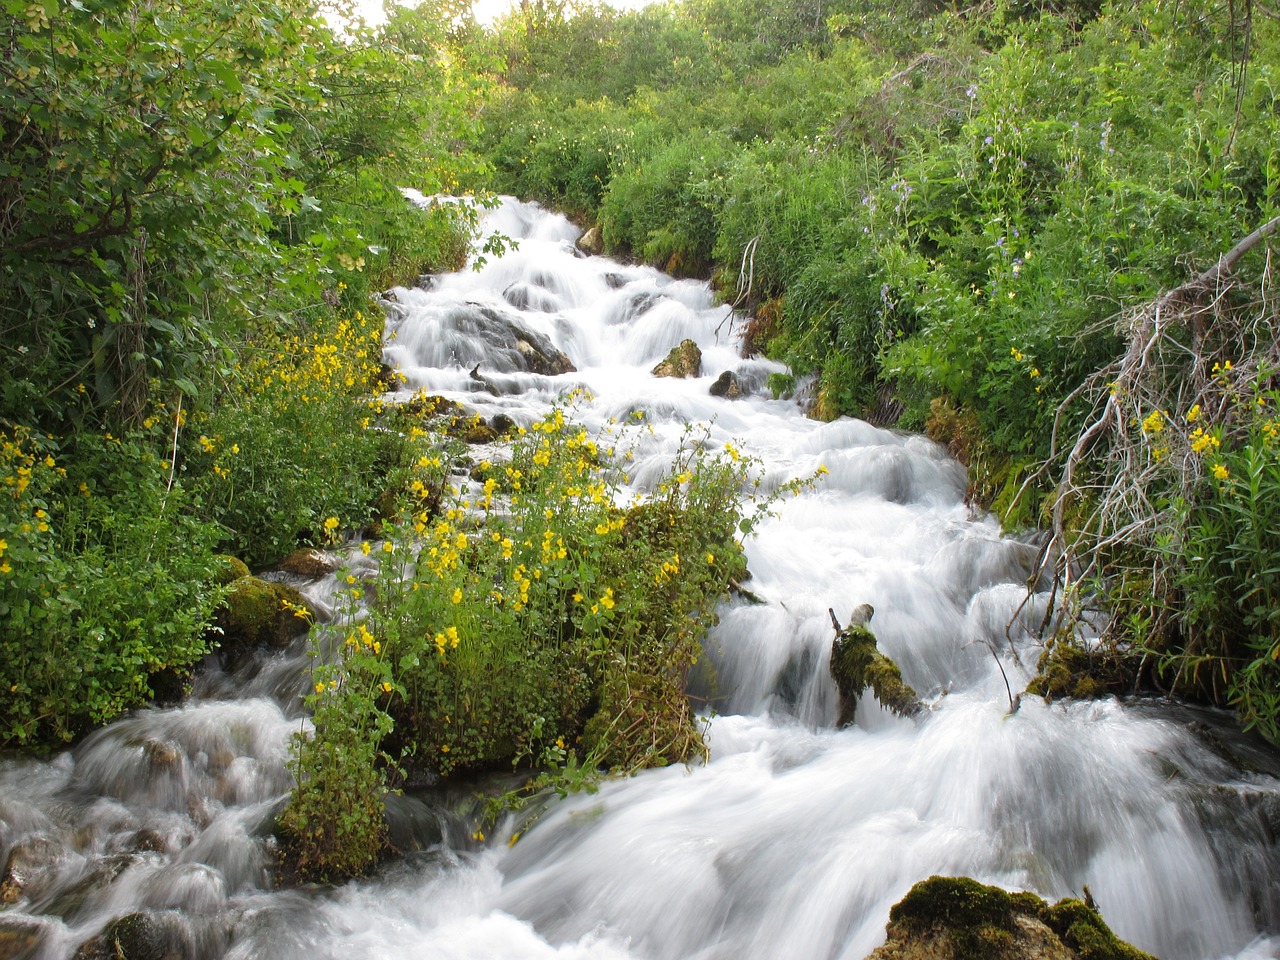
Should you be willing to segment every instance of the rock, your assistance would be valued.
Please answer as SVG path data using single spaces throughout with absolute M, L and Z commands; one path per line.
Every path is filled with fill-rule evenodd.
M 74 956 L 73 960 L 168 960 L 182 956 L 181 942 L 158 917 L 145 913 L 131 913 L 112 921 L 100 935 L 82 943 Z
M 445 427 L 446 434 L 472 445 L 490 443 L 494 442 L 498 436 L 495 430 L 478 415 L 467 417 L 454 417 Z
M 222 631 L 221 648 L 234 662 L 253 648 L 282 648 L 296 637 L 306 633 L 315 613 L 296 589 L 285 584 L 264 581 L 249 575 L 237 580 L 215 615 L 214 626 Z
M 702 358 L 700 349 L 693 340 L 687 339 L 671 350 L 667 357 L 656 366 L 652 372 L 655 377 L 672 377 L 683 378 L 696 377 L 700 375 Z
M 492 307 L 480 305 L 468 305 L 466 312 L 452 317 L 453 326 L 460 332 L 479 336 L 485 343 L 486 366 L 501 372 L 522 371 L 548 376 L 556 376 L 577 370 L 566 354 L 556 348 L 548 337 L 525 327 L 516 319 Z
M 517 430 L 517 425 L 511 417 L 505 414 L 499 413 L 492 417 L 489 424 L 491 428 L 498 436 L 503 437 L 507 436 L 513 433 Z
M 874 635 L 865 625 L 874 612 L 868 603 L 854 610 L 853 623 L 840 631 L 833 612 L 831 617 L 839 632 L 832 646 L 830 668 L 839 696 L 839 726 L 846 726 L 853 722 L 858 699 L 866 688 L 870 687 L 874 695 L 884 707 L 901 716 L 913 716 L 923 708 L 914 690 L 903 681 L 898 666 L 878 650 Z
M 289 553 L 279 565 L 282 570 L 299 575 L 309 577 L 318 577 L 330 574 L 337 570 L 340 564 L 337 558 L 323 551 L 313 548 L 302 548 Z
M 242 577 L 249 576 L 250 572 L 246 564 L 236 557 L 227 555 L 219 555 L 214 558 L 218 563 L 218 570 L 214 577 L 214 582 L 221 586 L 229 585 Z
M 730 371 L 723 371 L 711 387 L 709 392 L 713 396 L 729 399 L 738 399 L 741 395 L 741 390 L 739 382 L 735 374 Z
M 1030 892 L 1013 893 L 966 878 L 933 877 L 916 884 L 901 901 L 891 909 L 886 943 L 871 953 L 866 960 L 1154 960 L 1149 955 L 1116 938 L 1094 908 L 1077 899 L 1063 899 L 1052 906 Z
M 0 958 L 6 960 L 37 956 L 37 948 L 47 932 L 47 924 L 33 918 L 0 916 Z
M 55 881 L 71 855 L 66 846 L 53 838 L 39 834 L 32 834 L 22 838 L 14 844 L 7 858 L 3 875 L 0 879 L 0 904 L 13 904 L 25 897 L 37 897 Z
M 598 226 L 591 226 L 577 241 L 575 246 L 584 253 L 595 256 L 602 255 L 604 251 L 604 246 L 602 236 Z

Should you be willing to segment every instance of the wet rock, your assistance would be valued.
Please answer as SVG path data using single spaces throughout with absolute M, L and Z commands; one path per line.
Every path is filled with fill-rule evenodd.
M 479 416 L 457 417 L 452 419 L 445 429 L 446 434 L 472 445 L 490 443 L 494 442 L 498 436 L 495 430 Z
M 143 750 L 151 767 L 156 773 L 175 772 L 180 769 L 185 755 L 180 745 L 173 741 L 163 741 L 149 740 L 143 746 Z
M 656 366 L 652 372 L 655 377 L 667 377 L 686 378 L 700 376 L 702 358 L 700 349 L 692 339 L 686 339 L 671 350 L 667 357 Z
M 103 933 L 81 944 L 72 960 L 172 960 L 182 956 L 181 943 L 174 937 L 161 919 L 147 913 L 132 913 L 112 921 Z
M 223 632 L 220 644 L 224 654 L 234 662 L 253 649 L 261 648 L 276 649 L 283 648 L 296 637 L 306 633 L 315 614 L 297 589 L 282 583 L 268 582 L 254 576 L 238 578 L 215 617 L 214 626 Z
M 1078 899 L 1064 899 L 1051 906 L 1033 893 L 1013 893 L 969 879 L 934 876 L 917 884 L 891 910 L 886 943 L 872 952 L 866 960 L 1153 960 L 1150 956 L 1115 937 L 1094 907 Z
M 12 917 L 0 917 L 0 960 L 17 960 L 37 955 L 37 949 L 46 931 L 46 925 L 35 919 Z
M 741 395 L 741 387 L 735 374 L 730 371 L 723 371 L 711 387 L 709 392 L 713 396 L 729 399 L 738 399 Z
M 332 573 L 338 569 L 340 565 L 338 559 L 333 555 L 314 548 L 301 548 L 287 555 L 279 565 L 282 570 L 302 576 L 313 578 L 327 575 Z
M 831 651 L 830 672 L 836 684 L 839 698 L 839 726 L 846 726 L 854 721 L 858 698 L 868 686 L 883 706 L 900 716 L 913 716 L 922 709 L 921 702 L 913 689 L 903 681 L 898 666 L 878 650 L 874 635 L 866 625 L 873 613 L 871 606 L 865 603 L 855 610 L 850 625 L 840 630 L 833 611 L 831 615 L 838 632 Z
M 472 312 L 455 318 L 455 326 L 462 332 L 477 334 L 489 347 L 485 354 L 490 358 L 486 363 L 494 365 L 500 370 L 514 369 L 547 376 L 555 376 L 576 371 L 566 354 L 556 348 L 548 337 L 526 328 L 513 318 L 487 306 L 471 307 Z
M 0 904 L 13 904 L 24 898 L 38 897 L 53 884 L 71 858 L 71 853 L 64 844 L 46 835 L 35 834 L 26 836 L 15 843 L 9 853 L 0 882 Z
M 492 417 L 489 424 L 490 426 L 498 436 L 503 437 L 513 433 L 517 430 L 517 425 L 511 417 L 505 414 L 499 413 Z
M 588 255 L 598 256 L 604 253 L 604 247 L 602 236 L 598 226 L 593 226 L 584 233 L 577 241 L 575 247 Z

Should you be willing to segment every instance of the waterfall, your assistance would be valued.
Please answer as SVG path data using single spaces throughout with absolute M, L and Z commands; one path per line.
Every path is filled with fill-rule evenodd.
M 1150 702 L 1023 703 L 1011 713 L 1004 678 L 1021 690 L 1034 671 L 1047 596 L 1026 597 L 1037 549 L 964 504 L 965 470 L 929 440 L 850 419 L 818 424 L 765 387 L 780 363 L 738 356 L 734 319 L 703 284 L 576 252 L 574 225 L 532 204 L 505 199 L 484 225 L 519 242 L 507 255 L 388 297 L 386 360 L 405 375 L 404 395 L 421 388 L 527 425 L 566 389 L 584 384 L 595 397 L 577 413 L 589 431 L 642 410 L 653 429 L 636 448 L 630 483 L 642 494 L 672 456 L 688 422 L 707 423 L 711 444 L 734 443 L 763 460 L 766 486 L 827 468 L 815 488 L 782 502 L 746 544 L 752 595 L 725 603 L 692 689 L 705 706 L 710 762 L 605 781 L 597 792 L 549 802 L 534 822 L 503 821 L 485 842 L 470 840 L 448 808 L 426 797 L 399 797 L 394 812 L 422 849 L 340 889 L 272 889 L 270 825 L 289 791 L 288 739 L 302 724 L 296 697 L 305 655 L 297 646 L 241 678 L 206 677 L 195 700 L 179 708 L 142 710 L 51 760 L 0 760 L 0 854 L 30 850 L 33 874 L 20 899 L 0 911 L 0 927 L 23 957 L 66 958 L 116 916 L 146 910 L 188 957 L 589 958 L 596 960 L 861 959 L 882 940 L 890 906 L 930 874 L 962 875 L 1054 899 L 1090 890 L 1116 934 L 1167 960 L 1280 956 L 1280 783 L 1276 755 L 1233 740 L 1224 715 Z M 920 716 L 903 720 L 864 696 L 854 725 L 837 730 L 829 608 L 844 622 L 865 602 L 878 643 L 928 705 Z M 651 368 L 685 338 L 702 349 L 701 377 L 654 378 Z M 740 398 L 712 397 L 709 387 L 726 370 L 738 379 Z M 333 576 L 298 584 L 322 605 L 333 597 Z

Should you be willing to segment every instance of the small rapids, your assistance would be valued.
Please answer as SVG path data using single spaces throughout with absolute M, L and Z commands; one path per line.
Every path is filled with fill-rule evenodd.
M 930 874 L 963 875 L 1055 899 L 1089 889 L 1116 934 L 1167 960 L 1280 957 L 1280 760 L 1233 733 L 1225 717 L 1159 703 L 1104 701 L 1047 705 L 1030 696 L 1011 714 L 1004 674 L 1017 692 L 1027 683 L 1041 648 L 1032 633 L 1048 597 L 1025 597 L 1037 550 L 963 504 L 965 471 L 934 443 L 855 420 L 816 423 L 765 386 L 782 365 L 739 356 L 732 318 L 703 284 L 576 252 L 574 225 L 534 205 L 505 200 L 484 225 L 519 241 L 503 258 L 388 296 L 386 361 L 404 374 L 406 394 L 423 387 L 481 414 L 532 423 L 567 389 L 584 384 L 595 397 L 576 414 L 590 430 L 642 410 L 653 430 L 636 449 L 632 485 L 643 493 L 670 460 L 689 423 L 707 424 L 712 444 L 734 443 L 763 461 L 767 486 L 827 468 L 816 487 L 784 502 L 746 545 L 756 604 L 740 596 L 724 606 L 691 691 L 705 707 L 711 761 L 605 782 L 597 793 L 549 802 L 532 827 L 507 821 L 483 843 L 472 839 L 454 805 L 427 796 L 397 798 L 390 812 L 414 851 L 367 880 L 333 888 L 274 889 L 271 825 L 287 797 L 289 738 L 307 723 L 299 711 L 305 643 L 230 677 L 211 667 L 185 706 L 136 712 L 51 760 L 0 760 L 0 854 L 24 873 L 20 894 L 0 907 L 0 957 L 67 958 L 119 916 L 144 912 L 178 955 L 195 958 L 557 958 L 561 960 L 774 960 L 778 958 L 862 958 L 882 941 L 890 906 Z M 836 730 L 837 701 L 827 665 L 833 636 L 828 607 L 844 622 L 861 603 L 872 603 L 877 641 L 929 705 L 923 716 L 902 720 L 864 696 L 854 726 Z M 702 348 L 701 377 L 655 379 L 650 370 L 685 338 Z M 333 576 L 298 583 L 324 609 L 336 589 Z M 709 387 L 726 370 L 738 380 L 739 399 L 712 397 Z

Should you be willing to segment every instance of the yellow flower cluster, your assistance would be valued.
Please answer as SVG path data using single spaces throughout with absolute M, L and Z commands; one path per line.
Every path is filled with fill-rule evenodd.
M 660 569 L 655 575 L 654 581 L 656 585 L 662 585 L 677 575 L 680 570 L 680 558 L 679 553 L 675 553 L 671 559 L 663 563 Z

